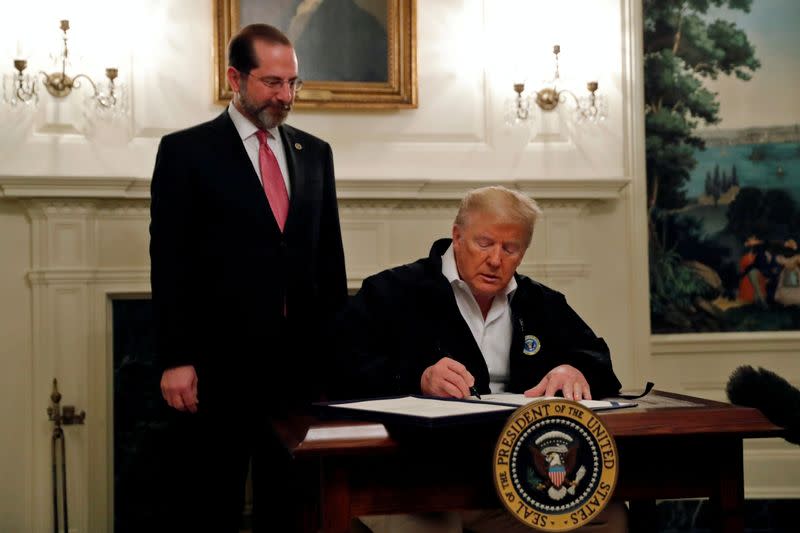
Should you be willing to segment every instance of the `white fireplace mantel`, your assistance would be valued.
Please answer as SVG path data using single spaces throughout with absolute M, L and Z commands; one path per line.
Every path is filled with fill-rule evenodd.
M 33 413 L 45 413 L 52 379 L 57 376 L 64 400 L 88 412 L 84 428 L 71 428 L 67 459 L 70 465 L 69 493 L 71 516 L 80 531 L 110 530 L 112 526 L 113 478 L 111 474 L 113 412 L 109 382 L 112 371 L 111 336 L 111 302 L 113 298 L 149 295 L 149 178 L 44 176 L 0 176 L 0 200 L 22 204 L 30 225 L 31 260 L 25 276 L 30 290 L 32 310 L 32 368 Z M 426 254 L 431 241 L 449 234 L 460 197 L 469 189 L 488 183 L 476 180 L 376 179 L 344 179 L 337 180 L 341 222 L 346 251 L 349 288 L 357 290 L 365 276 Z M 591 282 L 593 266 L 583 230 L 598 210 L 601 214 L 623 197 L 630 180 L 625 178 L 507 180 L 499 184 L 523 191 L 540 201 L 547 215 L 537 224 L 535 248 L 519 270 L 546 282 L 581 287 Z M 49 428 L 45 418 L 39 417 L 32 430 L 31 488 L 33 501 L 47 503 L 50 489 Z M 32 531 L 47 531 L 51 518 L 44 512 L 33 514 Z
M 0 198 L 56 198 L 149 199 L 150 178 L 136 177 L 20 176 L 0 176 Z M 351 179 L 346 178 L 336 180 L 339 199 L 452 200 L 458 199 L 469 189 L 485 185 L 487 181 L 475 180 L 409 179 L 405 178 L 381 179 Z M 536 199 L 616 200 L 631 181 L 630 177 L 612 177 L 608 178 L 553 178 L 498 181 L 492 179 L 491 183 L 523 191 Z

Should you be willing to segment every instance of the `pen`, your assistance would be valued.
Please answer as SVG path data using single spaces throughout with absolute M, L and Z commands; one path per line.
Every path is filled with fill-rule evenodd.
M 469 393 L 473 396 L 480 400 L 482 399 L 476 387 L 474 385 L 469 387 Z M 436 342 L 437 351 L 440 357 L 450 357 L 442 348 L 440 342 Z

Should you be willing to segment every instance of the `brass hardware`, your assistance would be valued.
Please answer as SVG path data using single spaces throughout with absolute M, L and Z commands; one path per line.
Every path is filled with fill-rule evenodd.
M 547 111 L 555 109 L 559 102 L 561 97 L 560 92 L 552 88 L 545 88 L 536 93 L 536 103 L 542 110 Z
M 69 56 L 67 31 L 70 27 L 68 20 L 60 20 L 60 28 L 63 33 L 63 49 L 60 55 L 61 65 L 61 72 L 47 73 L 43 71 L 38 72 L 42 77 L 42 82 L 49 94 L 55 97 L 62 98 L 68 96 L 73 89 L 81 87 L 80 77 L 84 79 L 92 88 L 94 95 L 94 99 L 101 108 L 110 108 L 116 105 L 117 101 L 114 82 L 118 75 L 118 68 L 107 68 L 105 72 L 109 82 L 107 92 L 101 92 L 96 83 L 87 74 L 80 74 L 70 77 L 66 72 L 66 66 Z M 16 59 L 13 64 L 18 73 L 15 94 L 21 101 L 26 102 L 36 98 L 36 84 L 27 84 L 23 74 L 28 65 L 26 60 Z
M 80 85 L 75 85 L 74 80 L 65 74 L 59 73 L 54 73 L 46 76 L 45 83 L 45 87 L 49 94 L 55 97 L 64 97 L 70 94 L 73 87 L 79 86 Z
M 66 456 L 65 447 L 65 436 L 62 425 L 69 425 L 84 424 L 85 416 L 85 411 L 81 410 L 78 414 L 72 405 L 60 407 L 62 396 L 58 389 L 57 380 L 53 379 L 53 391 L 50 396 L 51 404 L 47 409 L 48 419 L 54 423 L 53 432 L 51 438 L 51 458 L 52 462 L 51 469 L 52 477 L 54 524 L 54 533 L 59 533 L 58 485 L 58 464 L 60 460 L 62 504 L 64 531 L 69 531 L 68 520 Z
M 562 101 L 567 93 L 577 100 L 574 94 L 569 91 L 564 90 L 560 90 L 556 87 L 556 83 L 560 80 L 560 70 L 559 63 L 560 45 L 557 44 L 553 46 L 553 52 L 555 60 L 555 70 L 552 87 L 547 87 L 535 92 L 535 103 L 544 111 L 553 111 Z
M 512 101 L 512 120 L 518 122 L 527 120 L 529 116 L 529 110 L 528 101 L 534 103 L 543 111 L 547 112 L 555 109 L 570 98 L 574 101 L 576 114 L 579 120 L 586 120 L 593 122 L 605 118 L 605 101 L 602 96 L 596 94 L 599 86 L 598 81 L 591 81 L 587 83 L 588 94 L 580 97 L 571 91 L 559 87 L 560 77 L 559 55 L 561 50 L 560 45 L 556 44 L 553 49 L 555 69 L 552 81 L 546 86 L 539 90 L 532 91 L 533 95 L 526 100 L 522 95 L 525 89 L 525 83 L 516 83 L 512 86 L 517 96 Z
M 81 410 L 80 413 L 76 413 L 76 408 L 70 405 L 66 405 L 62 407 L 59 406 L 62 397 L 57 386 L 57 379 L 53 379 L 53 390 L 50 397 L 51 401 L 51 406 L 47 408 L 49 420 L 54 421 L 56 428 L 65 425 L 83 425 L 86 416 L 85 411 Z

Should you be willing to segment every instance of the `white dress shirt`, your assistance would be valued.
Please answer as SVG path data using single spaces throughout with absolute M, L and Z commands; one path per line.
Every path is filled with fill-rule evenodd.
M 256 133 L 259 129 L 238 110 L 232 102 L 228 106 L 229 115 L 234 124 L 259 179 L 263 183 L 259 161 L 259 143 Z M 276 158 L 281 171 L 289 198 L 291 198 L 291 192 L 288 168 L 286 157 L 278 127 L 268 129 L 267 143 L 273 152 Z
M 442 256 L 442 273 L 450 283 L 460 312 L 469 327 L 478 346 L 488 366 L 490 377 L 490 385 L 492 392 L 502 392 L 508 379 L 509 369 L 509 356 L 513 331 L 511 312 L 509 303 L 517 287 L 516 280 L 512 277 L 508 284 L 494 299 L 485 320 L 478 304 L 467 284 L 460 278 L 457 268 L 452 244 Z

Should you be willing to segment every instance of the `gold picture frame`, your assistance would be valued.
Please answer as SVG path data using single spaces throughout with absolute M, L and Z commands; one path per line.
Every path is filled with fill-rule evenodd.
M 389 109 L 417 107 L 416 38 L 416 0 L 384 0 L 386 17 L 385 42 L 381 41 L 379 49 L 386 48 L 386 65 L 385 78 L 378 81 L 322 79 L 307 79 L 303 74 L 303 57 L 299 57 L 301 75 L 304 79 L 303 89 L 298 92 L 295 107 L 309 109 Z M 226 78 L 227 58 L 227 45 L 232 35 L 246 24 L 257 22 L 274 23 L 268 20 L 242 20 L 242 1 L 248 2 L 251 8 L 254 2 L 257 8 L 269 8 L 269 0 L 213 0 L 214 10 L 214 77 L 216 103 L 225 104 L 233 97 Z M 337 46 L 335 42 L 320 48 L 320 54 L 339 53 Z

